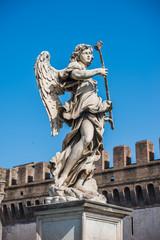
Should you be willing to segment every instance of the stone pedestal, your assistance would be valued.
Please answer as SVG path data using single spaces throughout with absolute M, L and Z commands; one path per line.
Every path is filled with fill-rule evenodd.
M 62 203 L 58 203 L 28 207 L 32 212 L 33 210 L 36 217 L 36 240 L 123 240 L 122 231 L 123 218 L 131 213 L 131 209 L 121 207 L 113 205 L 107 204 L 103 204 L 95 202 L 82 200 L 81 201 L 77 200 L 78 201 L 74 201 Z

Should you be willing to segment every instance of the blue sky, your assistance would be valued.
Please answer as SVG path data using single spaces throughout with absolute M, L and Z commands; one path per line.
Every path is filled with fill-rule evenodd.
M 49 161 L 56 152 L 61 150 L 62 141 L 65 135 L 70 129 L 65 125 L 58 136 L 51 138 L 50 131 L 50 124 L 39 94 L 33 69 L 35 60 L 40 53 L 45 50 L 49 51 L 51 56 L 51 65 L 58 69 L 62 69 L 66 67 L 69 61 L 70 56 L 76 45 L 80 43 L 85 43 L 94 46 L 98 40 L 102 40 L 104 44 L 102 48 L 102 52 L 105 64 L 109 71 L 108 78 L 110 94 L 114 106 L 113 113 L 115 128 L 113 132 L 107 122 L 104 134 L 104 148 L 109 151 L 112 161 L 112 150 L 114 146 L 124 144 L 131 147 L 132 153 L 132 161 L 135 162 L 135 150 L 134 146 L 137 141 L 147 139 L 153 142 L 155 146 L 155 159 L 159 158 L 159 149 L 158 142 L 160 135 L 160 61 L 160 2 L 155 0 L 139 0 L 129 1 L 125 0 L 77 1 L 40 1 L 22 1 L 0 0 L 0 14 L 1 36 L 0 40 L 1 56 L 0 60 L 1 72 L 0 103 L 1 116 L 0 121 L 1 130 L 0 139 L 0 167 L 9 168 L 13 166 L 30 162 Z M 95 78 L 98 82 L 99 95 L 105 100 L 106 98 L 104 81 L 102 77 L 96 76 Z M 90 68 L 97 68 L 101 66 L 98 52 L 94 51 L 94 59 Z M 62 100 L 64 101 L 70 98 L 67 94 Z

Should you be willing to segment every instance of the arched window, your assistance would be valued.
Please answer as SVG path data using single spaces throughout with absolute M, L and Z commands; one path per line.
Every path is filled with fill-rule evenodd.
M 144 200 L 141 186 L 136 186 L 136 191 L 138 203 L 140 205 L 144 205 Z
M 21 201 L 19 204 L 19 209 L 21 218 L 24 218 L 25 216 L 24 209 Z
M 153 184 L 148 184 L 148 190 L 150 202 L 150 203 L 154 204 L 152 203 L 156 203 L 156 197 L 155 190 Z
M 127 204 L 131 204 L 132 202 L 130 191 L 130 190 L 127 186 L 124 190 L 126 202 Z
M 113 191 L 113 195 L 115 204 L 121 205 L 120 204 L 120 198 L 118 189 L 114 189 Z
M 31 202 L 29 201 L 27 201 L 27 206 L 31 206 Z
M 40 204 L 39 200 L 36 200 L 35 203 L 35 205 L 39 205 Z
M 107 202 L 109 203 L 108 198 L 108 192 L 107 191 L 103 191 L 102 193 L 105 197 Z
M 13 220 L 14 219 L 16 218 L 16 213 L 15 206 L 12 202 L 11 207 L 11 211 Z
M 7 221 L 9 218 L 7 207 L 6 205 L 3 205 L 3 209 L 5 220 Z

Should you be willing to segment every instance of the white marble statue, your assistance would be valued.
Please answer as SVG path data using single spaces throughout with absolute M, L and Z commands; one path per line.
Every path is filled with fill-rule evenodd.
M 50 160 L 49 167 L 54 178 L 54 182 L 49 189 L 50 201 L 64 201 L 71 198 L 86 199 L 92 199 L 98 201 L 106 201 L 102 195 L 98 193 L 96 181 L 92 178 L 94 171 L 94 162 L 99 160 L 103 149 L 103 140 L 102 135 L 104 131 L 104 123 L 106 116 L 106 112 L 110 111 L 112 107 L 112 103 L 109 101 L 103 101 L 97 94 L 97 82 L 91 78 L 97 75 L 104 77 L 107 75 L 107 69 L 103 68 L 99 68 L 91 70 L 87 70 L 87 67 L 92 63 L 93 57 L 93 48 L 89 45 L 83 44 L 79 44 L 74 50 L 71 56 L 69 65 L 64 70 L 57 70 L 50 66 L 50 54 L 45 51 L 40 54 L 37 59 L 35 65 L 35 73 L 41 97 L 49 117 L 53 136 L 58 134 L 64 123 L 73 128 L 66 136 L 63 143 L 61 152 L 57 152 L 55 156 Z M 66 91 L 71 93 L 71 97 L 63 106 L 59 100 L 58 95 L 62 94 Z

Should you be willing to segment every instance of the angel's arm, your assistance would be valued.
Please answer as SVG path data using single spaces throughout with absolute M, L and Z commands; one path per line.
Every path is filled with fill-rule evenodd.
M 108 72 L 107 71 L 109 70 L 101 68 L 96 68 L 98 69 L 88 70 L 84 70 L 74 69 L 71 73 L 70 77 L 73 79 L 78 80 L 82 80 L 94 77 L 94 76 L 99 74 L 101 76 L 106 76 Z

